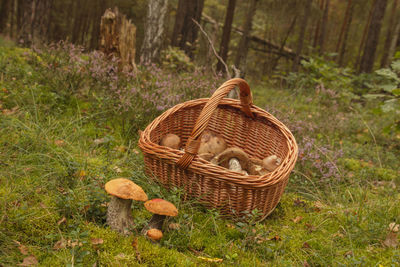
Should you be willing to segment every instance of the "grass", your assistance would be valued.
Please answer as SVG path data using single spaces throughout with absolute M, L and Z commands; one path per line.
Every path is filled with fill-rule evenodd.
M 181 202 L 181 189 L 167 191 L 144 175 L 143 158 L 137 147 L 137 129 L 143 129 L 160 111 L 155 108 L 135 108 L 133 121 L 131 110 L 121 115 L 112 109 L 113 99 L 107 98 L 109 94 L 101 91 L 103 86 L 78 73 L 68 74 L 63 68 L 71 64 L 58 58 L 54 52 L 37 52 L 10 46 L 0 48 L 0 192 L 0 266 L 15 266 L 31 255 L 43 266 L 91 266 L 95 264 L 102 266 L 207 266 L 211 265 L 270 266 L 395 266 L 400 264 L 400 249 L 384 245 L 390 222 L 400 223 L 399 190 L 400 185 L 398 157 L 400 150 L 398 133 L 386 134 L 381 131 L 392 115 L 375 116 L 367 104 L 354 104 L 339 97 L 334 98 L 309 90 L 289 90 L 251 81 L 256 105 L 264 108 L 286 123 L 293 131 L 302 151 L 285 193 L 275 211 L 265 221 L 235 222 L 221 218 L 217 211 L 206 209 L 193 201 Z M 180 215 L 168 221 L 180 224 L 179 230 L 167 230 L 160 244 L 152 244 L 139 233 L 151 216 L 139 203 L 132 206 L 135 219 L 134 235 L 123 238 L 105 225 L 106 203 L 110 200 L 103 188 L 105 182 L 116 177 L 128 177 L 144 188 L 150 198 L 162 197 L 176 204 Z M 148 81 L 149 77 L 135 77 L 137 83 Z M 329 176 L 323 176 L 330 168 L 335 171 Z M 55 63 L 60 64 L 52 70 L 49 66 Z M 102 240 L 102 244 L 95 244 L 96 238 Z M 144 103 L 146 99 L 135 99 Z

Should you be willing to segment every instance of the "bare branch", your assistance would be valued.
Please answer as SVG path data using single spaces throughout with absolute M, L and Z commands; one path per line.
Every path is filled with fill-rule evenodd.
M 228 78 L 230 78 L 232 77 L 229 71 L 229 69 L 225 62 L 222 59 L 218 54 L 216 51 L 214 46 L 211 40 L 208 35 L 204 30 L 202 27 L 196 20 L 192 19 L 194 23 L 198 26 L 201 32 L 205 35 L 208 40 L 213 51 L 215 56 L 216 56 L 218 60 L 220 60 L 223 65 L 224 65 Z

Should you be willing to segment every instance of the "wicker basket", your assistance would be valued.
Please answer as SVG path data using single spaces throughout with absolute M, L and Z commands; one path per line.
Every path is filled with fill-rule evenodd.
M 294 137 L 286 126 L 269 113 L 253 105 L 249 86 L 244 79 L 235 78 L 228 81 L 215 91 L 211 98 L 191 100 L 174 106 L 155 119 L 140 135 L 139 145 L 144 153 L 145 168 L 147 175 L 158 181 L 166 188 L 178 187 L 183 188 L 186 196 L 195 198 L 209 207 L 218 209 L 221 214 L 236 218 L 242 218 L 244 214 L 256 209 L 261 213 L 259 219 L 263 219 L 271 213 L 278 203 L 281 197 L 297 158 L 298 150 Z M 206 128 L 223 136 L 229 147 L 238 147 L 242 149 L 252 158 L 262 159 L 270 155 L 274 154 L 281 158 L 282 162 L 276 170 L 263 176 L 244 175 L 213 164 L 196 156 L 200 141 L 201 134 Z M 160 140 L 167 132 L 179 135 L 185 147 L 185 152 L 158 145 Z M 237 85 L 240 89 L 240 100 L 223 98 Z

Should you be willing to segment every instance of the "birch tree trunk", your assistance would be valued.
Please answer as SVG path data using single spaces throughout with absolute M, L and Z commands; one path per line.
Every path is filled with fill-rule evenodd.
M 148 3 L 148 9 L 146 18 L 145 29 L 145 33 L 143 42 L 141 50 L 140 61 L 141 64 L 148 64 L 157 61 L 159 58 L 159 56 L 162 45 L 164 29 L 164 23 L 165 15 L 167 11 L 168 4 L 168 0 L 150 0 Z

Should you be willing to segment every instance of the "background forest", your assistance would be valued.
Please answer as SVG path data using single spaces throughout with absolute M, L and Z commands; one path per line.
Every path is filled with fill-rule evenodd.
M 81 1 L 39 0 L 0 0 L 0 266 L 215 266 L 400 266 L 399 238 L 400 218 L 400 164 L 400 0 L 228 0 L 224 1 L 208 0 L 114 0 Z M 184 201 L 182 188 L 166 189 L 145 174 L 143 156 L 138 147 L 139 131 L 170 107 L 189 100 L 209 97 L 227 78 L 245 77 L 251 87 L 255 105 L 265 110 L 287 125 L 295 137 L 299 148 L 298 160 L 279 204 L 264 221 L 257 221 L 258 210 L 245 214 L 242 221 L 226 219 L 216 210 L 207 209 L 193 199 Z M 150 199 L 161 197 L 175 204 L 180 214 L 164 222 L 164 236 L 159 243 L 150 242 L 142 233 L 152 215 L 138 203 L 131 205 L 135 223 L 130 236 L 121 236 L 106 224 L 106 214 L 110 196 L 104 191 L 104 184 L 115 177 L 125 177 L 142 186 Z
M 84 1 L 33 0 L 29 1 L 9 0 L 2 0 L 0 6 L 0 32 L 24 46 L 36 45 L 66 40 L 77 45 L 81 45 L 90 50 L 99 49 L 100 39 L 100 19 L 106 9 L 116 7 L 131 20 L 137 28 L 137 47 L 136 60 L 140 61 L 140 52 L 144 39 L 148 6 L 156 8 L 158 16 L 164 19 L 156 21 L 159 25 L 153 26 L 149 22 L 147 27 L 163 27 L 160 46 L 164 49 L 170 46 L 180 48 L 199 65 L 209 65 L 217 60 L 210 50 L 208 41 L 191 19 L 198 21 L 207 33 L 224 61 L 234 64 L 239 68 L 257 76 L 271 75 L 279 71 L 296 71 L 303 56 L 322 56 L 327 60 L 335 62 L 342 67 L 349 67 L 359 72 L 370 72 L 374 69 L 388 67 L 391 62 L 400 43 L 399 34 L 399 4 L 397 0 L 349 0 L 299 0 L 277 1 L 270 0 L 236 1 L 206 1 L 202 0 L 180 1 L 139 1 L 116 0 Z M 220 65 L 217 70 L 223 70 Z M 153 60 L 161 61 L 158 57 Z

